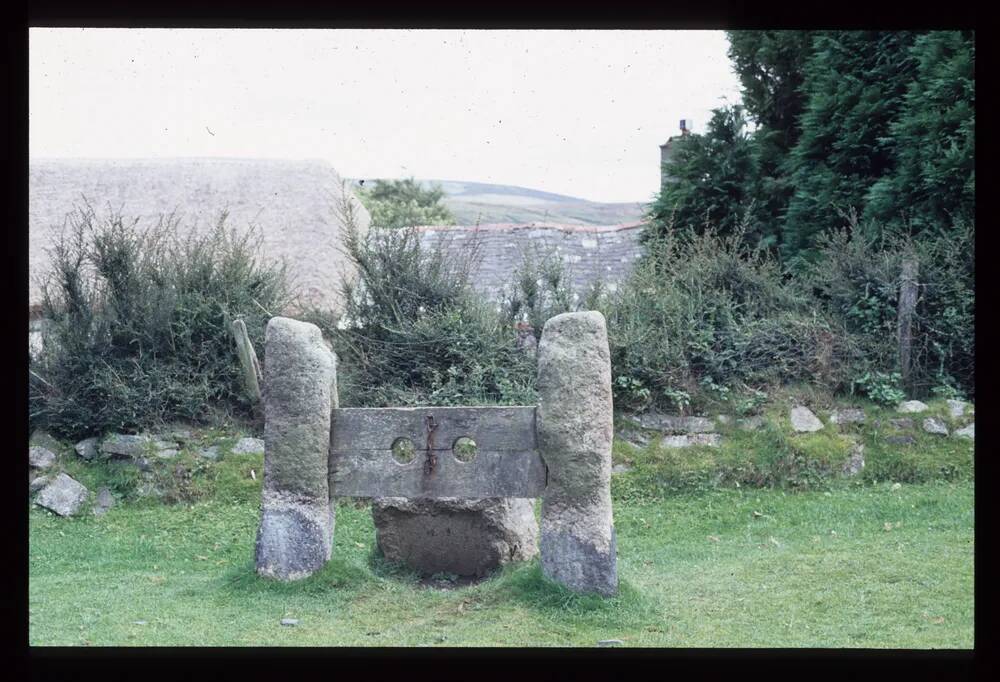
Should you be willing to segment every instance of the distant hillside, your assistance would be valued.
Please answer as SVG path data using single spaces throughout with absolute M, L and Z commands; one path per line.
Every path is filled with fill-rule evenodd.
M 608 225 L 634 222 L 641 219 L 643 211 L 642 203 L 600 203 L 579 198 L 520 187 L 473 182 L 421 179 L 421 183 L 428 185 L 432 183 L 440 184 L 446 195 L 444 202 L 455 216 L 458 224 L 469 225 L 480 223 L 518 223 L 545 222 L 576 225 Z

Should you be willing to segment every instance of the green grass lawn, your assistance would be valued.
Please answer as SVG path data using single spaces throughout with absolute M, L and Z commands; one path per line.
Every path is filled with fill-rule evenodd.
M 253 569 L 253 543 L 258 519 L 259 479 L 228 503 L 219 496 L 193 504 L 124 503 L 100 517 L 59 518 L 34 506 L 30 512 L 29 640 L 31 645 L 156 646 L 595 646 L 600 639 L 619 639 L 628 647 L 814 647 L 971 648 L 973 644 L 973 481 L 965 479 L 896 485 L 889 482 L 841 485 L 825 491 L 788 492 L 771 489 L 719 489 L 666 495 L 655 501 L 616 501 L 615 511 L 622 594 L 610 600 L 574 595 L 543 579 L 536 559 L 474 586 L 448 590 L 422 587 L 414 575 L 382 564 L 374 553 L 374 529 L 369 510 L 344 503 L 338 507 L 334 558 L 323 572 L 299 583 L 281 584 L 257 578 Z M 281 618 L 299 619 L 296 627 L 280 626 Z M 232 464 L 233 472 L 253 464 L 250 459 Z

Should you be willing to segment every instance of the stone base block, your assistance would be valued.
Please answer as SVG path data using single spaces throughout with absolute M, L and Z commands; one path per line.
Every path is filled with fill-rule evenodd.
M 614 596 L 618 590 L 618 582 L 616 552 L 616 534 L 612 526 L 609 549 L 603 551 L 594 543 L 581 538 L 566 530 L 543 530 L 541 541 L 542 547 L 542 566 L 543 574 L 576 592 L 585 593 L 596 593 L 606 596 Z
M 379 498 L 373 501 L 372 509 L 378 547 L 388 561 L 402 563 L 422 574 L 449 573 L 461 576 L 484 577 L 508 562 L 529 560 L 538 554 L 538 525 L 534 513 L 534 500 L 495 498 L 475 500 L 450 498 L 436 499 Z
M 321 569 L 331 559 L 334 519 L 329 504 L 309 504 L 300 502 L 270 501 L 265 500 L 261 521 L 256 539 L 255 556 L 258 575 L 288 581 L 304 578 Z

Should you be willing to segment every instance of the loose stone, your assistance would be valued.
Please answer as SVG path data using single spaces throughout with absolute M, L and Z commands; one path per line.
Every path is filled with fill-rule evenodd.
M 758 430 L 764 426 L 765 420 L 759 416 L 752 416 L 750 417 L 744 418 L 737 420 L 737 425 L 744 430 Z
M 610 647 L 622 645 L 624 641 L 617 639 L 609 639 L 607 640 L 602 640 L 598 641 L 598 646 L 603 647 Z
M 199 456 L 216 462 L 220 457 L 220 448 L 217 446 L 208 446 L 210 447 L 203 448 L 196 451 Z
M 974 422 L 962 428 L 955 431 L 953 435 L 957 437 L 974 440 Z
M 650 441 L 649 437 L 637 431 L 620 431 L 615 435 L 621 440 L 635 447 L 640 448 L 646 446 Z
M 95 437 L 90 437 L 79 442 L 73 447 L 78 456 L 79 456 L 85 460 L 90 461 L 97 457 L 99 453 L 98 449 L 99 443 L 99 439 Z
M 669 435 L 662 437 L 660 443 L 661 447 L 669 447 L 674 448 L 687 447 L 691 444 L 689 435 Z
M 67 475 L 60 473 L 45 487 L 41 490 L 36 498 L 35 503 L 62 516 L 71 516 L 77 513 L 87 500 L 88 490 L 82 485 Z
M 39 446 L 54 452 L 60 451 L 62 446 L 60 442 L 45 430 L 41 429 L 36 429 L 30 437 L 28 445 Z
M 890 420 L 890 424 L 895 428 L 901 430 L 909 430 L 914 428 L 915 424 L 912 418 L 895 418 Z
M 713 420 L 705 417 L 686 417 L 650 412 L 638 416 L 637 419 L 642 427 L 667 433 L 687 434 L 692 433 L 708 433 L 716 431 Z
M 264 452 L 264 442 L 262 439 L 254 438 L 241 438 L 232 449 L 232 453 L 240 455 L 247 454 L 256 454 Z
M 897 408 L 897 412 L 910 413 L 919 413 L 927 410 L 928 406 L 923 402 L 916 400 L 901 402 Z
M 56 462 L 56 455 L 47 448 L 39 446 L 29 446 L 29 467 L 33 469 L 46 469 L 52 467 Z
M 108 488 L 104 486 L 98 493 L 95 503 L 94 514 L 99 516 L 105 513 L 114 505 L 115 501 L 113 496 Z
M 793 407 L 790 413 L 790 419 L 793 429 L 797 432 L 815 432 L 821 430 L 823 426 L 822 422 L 817 418 L 813 412 L 806 407 L 802 406 Z
M 288 626 L 293 627 L 299 625 L 299 619 L 285 618 L 280 621 L 281 626 Z
M 29 494 L 32 494 L 36 493 L 50 483 L 51 477 L 46 475 L 42 476 L 39 476 L 32 479 L 29 484 Z
M 925 432 L 938 435 L 948 435 L 948 430 L 946 425 L 941 419 L 934 417 L 931 417 L 924 419 L 922 426 Z
M 693 445 L 718 446 L 721 442 L 721 435 L 716 433 L 698 433 L 690 435 L 690 444 Z
M 857 474 L 865 467 L 864 452 L 864 444 L 857 443 L 853 448 L 850 456 L 844 466 L 843 471 L 844 475 L 852 476 Z
M 111 434 L 100 444 L 100 452 L 103 457 L 137 457 L 145 453 L 152 440 L 148 436 L 142 435 Z
M 952 399 L 946 401 L 949 411 L 950 416 L 955 419 L 960 418 L 965 414 L 966 404 L 964 401 Z
M 845 409 L 834 410 L 830 412 L 829 420 L 831 423 L 839 425 L 853 423 L 864 423 L 866 419 L 866 415 L 862 409 L 854 408 L 843 408 Z

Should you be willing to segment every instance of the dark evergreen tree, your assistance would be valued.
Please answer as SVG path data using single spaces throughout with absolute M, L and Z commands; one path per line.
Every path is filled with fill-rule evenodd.
M 798 139 L 798 119 L 804 107 L 804 95 L 801 88 L 805 63 L 811 53 L 811 46 L 815 32 L 782 30 L 774 31 L 754 31 L 743 30 L 726 32 L 730 43 L 728 54 L 742 85 L 742 98 L 748 114 L 760 126 L 768 129 L 771 134 L 769 142 L 779 149 L 790 149 Z
M 915 232 L 930 228 L 947 229 L 959 220 L 971 221 L 974 211 L 975 173 L 974 163 L 975 141 L 975 48 L 973 32 L 941 31 L 919 36 L 910 51 L 916 67 L 915 77 L 908 85 L 899 117 L 890 126 L 895 162 L 894 171 L 878 180 L 868 192 L 865 216 L 883 223 L 907 223 Z
M 782 254 L 790 264 L 815 257 L 815 240 L 818 235 L 843 224 L 842 212 L 852 209 L 863 211 L 866 198 L 873 184 L 893 170 L 895 146 L 891 134 L 892 123 L 899 115 L 908 86 L 916 74 L 916 61 L 910 53 L 916 36 L 910 32 L 825 32 L 816 36 L 812 44 L 813 50 L 805 66 L 802 91 L 807 99 L 800 120 L 801 134 L 785 163 L 794 189 L 786 213 L 781 246 Z
M 760 233 L 762 246 L 775 247 L 780 243 L 783 217 L 792 193 L 792 186 L 785 168 L 785 161 L 791 148 L 799 137 L 798 119 L 803 109 L 805 99 L 801 88 L 805 63 L 811 53 L 811 47 L 815 32 L 805 31 L 742 31 L 727 32 L 730 43 L 729 56 L 742 85 L 742 98 L 748 114 L 758 126 L 751 139 L 754 173 L 748 179 L 748 191 L 756 200 L 757 227 Z
M 703 135 L 691 135 L 672 141 L 675 146 L 669 166 L 669 179 L 647 212 L 653 228 L 645 236 L 661 233 L 667 229 L 687 229 L 700 233 L 708 226 L 724 234 L 732 233 L 743 221 L 749 225 L 748 238 L 759 239 L 760 235 L 753 232 L 753 203 L 748 193 L 748 179 L 753 176 L 753 160 L 745 113 L 740 105 L 715 109 Z

